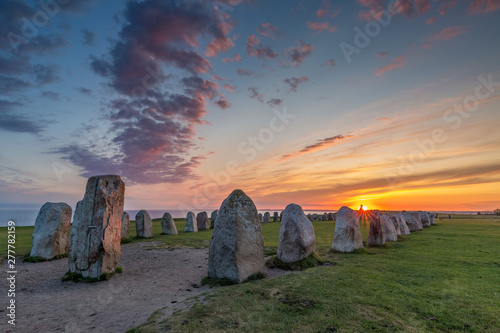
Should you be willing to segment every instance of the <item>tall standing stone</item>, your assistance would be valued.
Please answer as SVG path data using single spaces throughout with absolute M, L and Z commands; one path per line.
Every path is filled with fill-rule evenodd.
M 149 214 L 146 210 L 140 210 L 136 215 L 135 220 L 137 237 L 142 238 L 149 238 L 153 237 L 153 231 L 152 220 Z
M 431 225 L 431 223 L 430 218 L 428 213 L 423 211 L 418 211 L 418 213 L 420 217 L 422 224 L 423 227 L 430 227 Z
M 370 216 L 371 220 L 369 227 L 369 233 L 367 243 L 368 246 L 376 246 L 385 244 L 385 232 L 384 228 L 380 219 L 381 218 L 380 214 L 373 214 Z
M 212 278 L 227 279 L 240 283 L 252 275 L 265 272 L 264 245 L 262 231 L 258 218 L 257 210 L 252 200 L 242 190 L 234 190 L 223 202 L 219 210 L 219 214 L 217 220 L 211 239 L 209 251 L 208 276 Z
M 186 224 L 184 232 L 198 232 L 198 229 L 195 214 L 192 212 L 188 212 L 186 218 Z
M 411 232 L 418 231 L 423 229 L 418 213 L 408 212 L 409 211 L 404 211 L 403 210 L 402 215 L 410 231 Z
M 385 241 L 388 242 L 396 242 L 398 239 L 397 235 L 397 231 L 392 220 L 388 215 L 385 214 L 380 216 L 380 221 L 383 227 L 385 236 Z
M 128 236 L 130 224 L 130 218 L 129 213 L 125 212 L 124 211 L 122 215 L 121 232 L 121 239 L 128 239 Z
M 68 257 L 69 272 L 80 274 L 84 277 L 97 278 L 106 273 L 115 271 L 119 264 L 121 253 L 121 225 L 124 203 L 125 185 L 120 176 L 112 175 L 90 177 L 88 181 L 84 198 L 77 206 L 73 223 L 70 234 L 70 249 Z
M 69 249 L 69 233 L 71 225 L 72 207 L 65 203 L 54 203 L 46 202 L 41 208 L 35 221 L 35 225 L 32 237 L 32 247 L 30 255 L 32 257 L 41 257 L 47 259 L 51 259 L 58 255 L 68 253 Z
M 363 247 L 362 235 L 360 230 L 359 215 L 357 212 L 345 206 L 337 212 L 337 221 L 335 226 L 334 237 L 332 245 L 332 249 L 339 252 L 352 252 Z
M 313 221 L 318 221 L 319 220 L 318 216 L 319 215 L 315 213 L 314 215 L 313 213 Z
M 197 227 L 199 231 L 204 230 L 209 230 L 210 228 L 210 223 L 207 212 L 204 211 L 197 214 L 196 219 L 197 223 Z
M 270 221 L 270 213 L 268 212 L 267 211 L 264 215 L 263 219 L 263 223 L 269 223 Z
M 277 258 L 283 262 L 292 263 L 302 260 L 313 254 L 316 248 L 316 240 L 313 226 L 299 205 L 293 204 L 289 204 L 286 208 L 283 215 L 283 219 L 281 222 Z
M 388 214 L 388 216 L 392 222 L 396 231 L 396 233 L 398 236 L 401 235 L 401 227 L 399 221 L 399 220 L 395 214 Z
M 435 221 L 435 215 L 434 213 L 430 213 L 429 216 L 431 224 L 431 225 L 435 225 L 436 224 Z
M 263 223 L 263 217 L 262 213 L 260 213 L 258 214 L 259 220 L 260 221 L 258 222 Z
M 178 235 L 178 232 L 174 221 L 170 213 L 166 212 L 163 216 L 161 220 L 162 232 L 162 234 L 171 235 Z
M 405 219 L 401 213 L 397 214 L 394 214 L 399 223 L 401 232 L 401 235 L 408 235 L 411 233 L 409 229 Z

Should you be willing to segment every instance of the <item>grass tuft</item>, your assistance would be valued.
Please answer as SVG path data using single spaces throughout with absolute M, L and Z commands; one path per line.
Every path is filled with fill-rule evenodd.
M 33 256 L 33 257 L 28 254 L 26 254 L 23 258 L 23 262 L 28 263 L 37 263 L 56 260 L 62 259 L 68 257 L 68 253 L 63 253 L 65 254 L 61 254 L 57 255 L 50 259 L 48 259 L 41 257 L 37 256 Z
M 79 273 L 69 272 L 69 271 L 60 279 L 64 282 L 68 281 L 72 281 L 76 283 L 80 282 L 87 283 L 93 283 L 110 280 L 109 279 L 117 273 L 119 274 L 123 273 L 123 269 L 120 265 L 115 271 L 101 274 L 98 278 L 87 277 L 83 277 L 83 275 Z
M 324 264 L 324 262 L 320 256 L 316 252 L 308 257 L 300 261 L 291 263 L 284 262 L 279 259 L 275 256 L 271 258 L 266 261 L 266 266 L 269 268 L 277 268 L 287 270 L 297 270 L 301 271 L 310 268 L 316 267 Z
M 250 282 L 264 279 L 266 277 L 264 273 L 260 272 L 259 272 L 250 276 L 241 283 L 246 283 Z

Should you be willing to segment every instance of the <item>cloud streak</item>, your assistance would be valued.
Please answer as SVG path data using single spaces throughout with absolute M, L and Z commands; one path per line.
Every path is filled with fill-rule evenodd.
M 282 155 L 281 160 L 284 160 L 297 157 L 305 154 L 326 148 L 334 145 L 338 142 L 352 137 L 352 135 L 336 135 L 336 136 L 324 138 L 319 140 L 314 144 L 308 145 L 296 152 L 288 154 Z

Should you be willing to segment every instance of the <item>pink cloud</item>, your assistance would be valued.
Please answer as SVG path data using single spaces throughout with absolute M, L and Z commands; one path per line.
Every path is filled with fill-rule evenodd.
M 438 20 L 439 19 L 435 17 L 431 17 L 433 18 L 430 18 L 426 20 L 426 24 L 430 24 L 431 25 L 437 22 Z
M 327 66 L 329 70 L 333 69 L 333 68 L 336 64 L 335 60 L 333 58 L 331 59 L 321 65 L 323 66 Z
M 455 0 L 441 0 L 442 3 L 441 4 L 439 8 L 439 12 L 441 16 L 443 16 L 445 15 L 456 6 L 457 1 Z
M 317 32 L 320 33 L 327 30 L 330 32 L 333 32 L 337 30 L 337 27 L 333 26 L 329 26 L 331 25 L 327 22 L 309 22 L 308 20 L 307 24 L 308 28 Z
M 223 38 L 213 39 L 208 45 L 205 51 L 205 55 L 209 57 L 213 57 L 217 56 L 220 52 L 226 51 L 234 47 L 234 43 L 231 38 L 227 37 Z
M 387 51 L 383 51 L 378 53 L 377 52 L 376 56 L 384 58 L 382 57 L 385 57 L 388 53 Z
M 289 88 L 289 92 L 297 92 L 297 89 L 300 84 L 304 82 L 308 82 L 309 80 L 308 76 L 303 76 L 301 77 L 293 77 L 285 79 L 284 82 L 289 85 L 290 89 Z
M 376 75 L 378 76 L 390 71 L 400 68 L 402 68 L 406 65 L 407 61 L 407 57 L 406 55 L 402 55 L 392 60 L 386 65 L 376 70 Z
M 234 85 L 226 84 L 224 84 L 224 88 L 229 91 L 231 92 L 235 91 L 235 89 Z
M 293 47 L 288 49 L 283 52 L 288 55 L 292 61 L 293 64 L 298 67 L 303 62 L 305 58 L 311 55 L 314 48 L 311 44 L 307 44 L 300 40 L 299 41 L 300 46 L 298 47 Z
M 279 35 L 279 28 L 278 28 L 270 23 L 262 23 L 257 29 L 258 32 L 262 35 L 269 38 L 274 39 L 278 37 Z
M 252 35 L 247 38 L 246 50 L 248 54 L 248 55 L 253 56 L 259 58 L 264 58 L 273 59 L 275 58 L 279 55 L 267 46 L 258 46 L 260 42 L 260 38 L 256 35 Z
M 475 0 L 470 3 L 470 4 L 467 10 L 468 14 L 470 15 L 474 14 L 478 15 L 487 13 L 499 10 L 500 8 L 500 0 Z
M 239 53 L 237 54 L 232 58 L 224 58 L 221 60 L 225 63 L 229 63 L 229 62 L 233 63 L 235 62 L 239 62 L 243 59 L 242 58 Z
M 455 26 L 456 27 L 451 27 L 445 28 L 429 38 L 428 41 L 429 42 L 443 40 L 449 40 L 466 32 L 467 29 L 463 27 Z

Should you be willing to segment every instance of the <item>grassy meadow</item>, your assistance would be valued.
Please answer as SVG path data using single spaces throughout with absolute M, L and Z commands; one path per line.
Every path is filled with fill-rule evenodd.
M 275 278 L 215 289 L 204 304 L 200 302 L 188 311 L 175 313 L 171 318 L 163 318 L 160 311 L 152 315 L 147 322 L 128 332 L 368 332 L 500 332 L 500 218 L 491 216 L 463 216 L 453 215 L 451 219 L 436 220 L 437 225 L 399 238 L 398 242 L 379 248 L 369 248 L 361 253 L 353 254 L 329 253 L 335 223 L 331 221 L 313 222 L 317 239 L 317 251 L 327 265 Z M 132 222 L 129 235 L 132 242 L 147 241 L 161 242 L 160 247 L 208 247 L 212 230 L 195 233 L 184 233 L 184 219 L 175 219 L 179 232 L 177 236 L 161 235 L 160 219 L 154 219 L 154 237 L 145 241 L 135 238 L 135 226 Z M 274 253 L 278 244 L 279 223 L 262 224 L 266 253 Z M 16 228 L 16 251 L 19 256 L 30 252 L 32 227 Z M 0 255 L 6 257 L 6 228 L 0 228 Z M 363 240 L 367 239 L 368 225 L 362 223 Z

